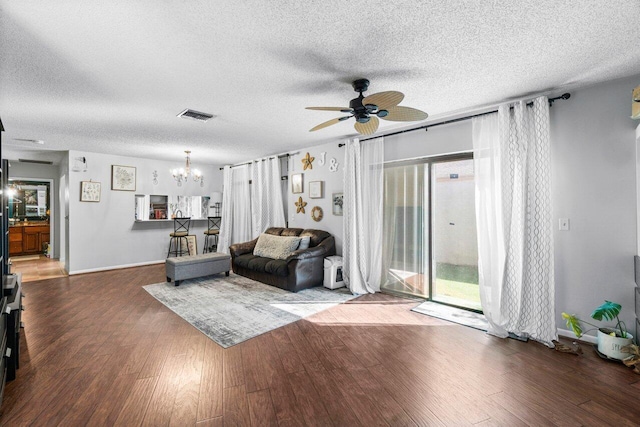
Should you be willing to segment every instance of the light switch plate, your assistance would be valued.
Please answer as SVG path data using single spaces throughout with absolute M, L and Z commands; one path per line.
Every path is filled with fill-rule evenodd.
M 562 231 L 568 231 L 570 228 L 570 223 L 568 218 L 560 218 L 559 221 L 559 230 Z

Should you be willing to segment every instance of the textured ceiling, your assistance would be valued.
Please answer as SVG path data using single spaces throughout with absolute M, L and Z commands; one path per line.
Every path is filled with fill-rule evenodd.
M 172 160 L 182 158 L 184 149 L 192 149 L 194 162 L 215 164 L 236 162 L 310 146 L 354 135 L 353 119 L 310 134 L 308 129 L 341 113 L 304 110 L 305 106 L 346 106 L 356 95 L 349 82 L 364 76 L 372 81 L 368 94 L 393 89 L 406 93 L 402 104 L 427 111 L 432 117 L 513 98 L 632 75 L 640 72 L 640 1 L 614 1 L 427 1 L 325 0 L 321 2 L 279 1 L 113 1 L 109 2 L 0 0 L 0 116 L 4 124 L 3 153 L 41 158 L 43 150 L 79 150 Z M 175 117 L 185 108 L 212 113 L 218 117 L 205 123 Z M 396 123 L 382 121 L 380 132 L 399 127 Z M 20 141 L 15 138 L 44 140 L 44 146 Z M 15 150 L 36 150 L 29 155 Z

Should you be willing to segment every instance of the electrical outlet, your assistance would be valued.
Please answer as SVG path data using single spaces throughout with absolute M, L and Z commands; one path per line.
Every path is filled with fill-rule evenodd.
M 562 231 L 569 231 L 570 227 L 570 222 L 568 218 L 560 218 L 559 221 L 559 230 Z

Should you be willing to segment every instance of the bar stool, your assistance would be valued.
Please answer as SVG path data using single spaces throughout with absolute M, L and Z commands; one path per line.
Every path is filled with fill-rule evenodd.
M 187 237 L 189 233 L 190 221 L 190 217 L 185 218 L 174 218 L 174 232 L 170 234 L 170 239 L 169 250 L 167 255 L 167 259 L 172 253 L 176 256 L 181 256 L 186 253 L 190 256 L 190 251 Z M 184 238 L 184 245 L 187 249 L 185 252 L 183 245 L 182 245 Z
M 220 215 L 215 217 L 208 217 L 208 229 L 204 231 L 205 237 L 203 253 L 212 252 L 216 252 L 218 243 L 219 232 L 221 221 Z

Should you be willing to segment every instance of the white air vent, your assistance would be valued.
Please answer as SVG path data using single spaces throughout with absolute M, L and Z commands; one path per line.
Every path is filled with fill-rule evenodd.
M 178 117 L 188 118 L 203 122 L 205 122 L 215 117 L 214 115 L 193 110 L 189 109 L 186 109 L 179 114 L 178 113 Z
M 41 164 L 51 165 L 54 163 L 51 161 L 36 160 L 26 159 L 18 159 L 18 161 L 22 163 L 26 163 Z
M 14 138 L 15 141 L 28 142 L 35 144 L 42 145 L 44 144 L 44 141 L 40 140 L 32 139 L 18 138 Z

